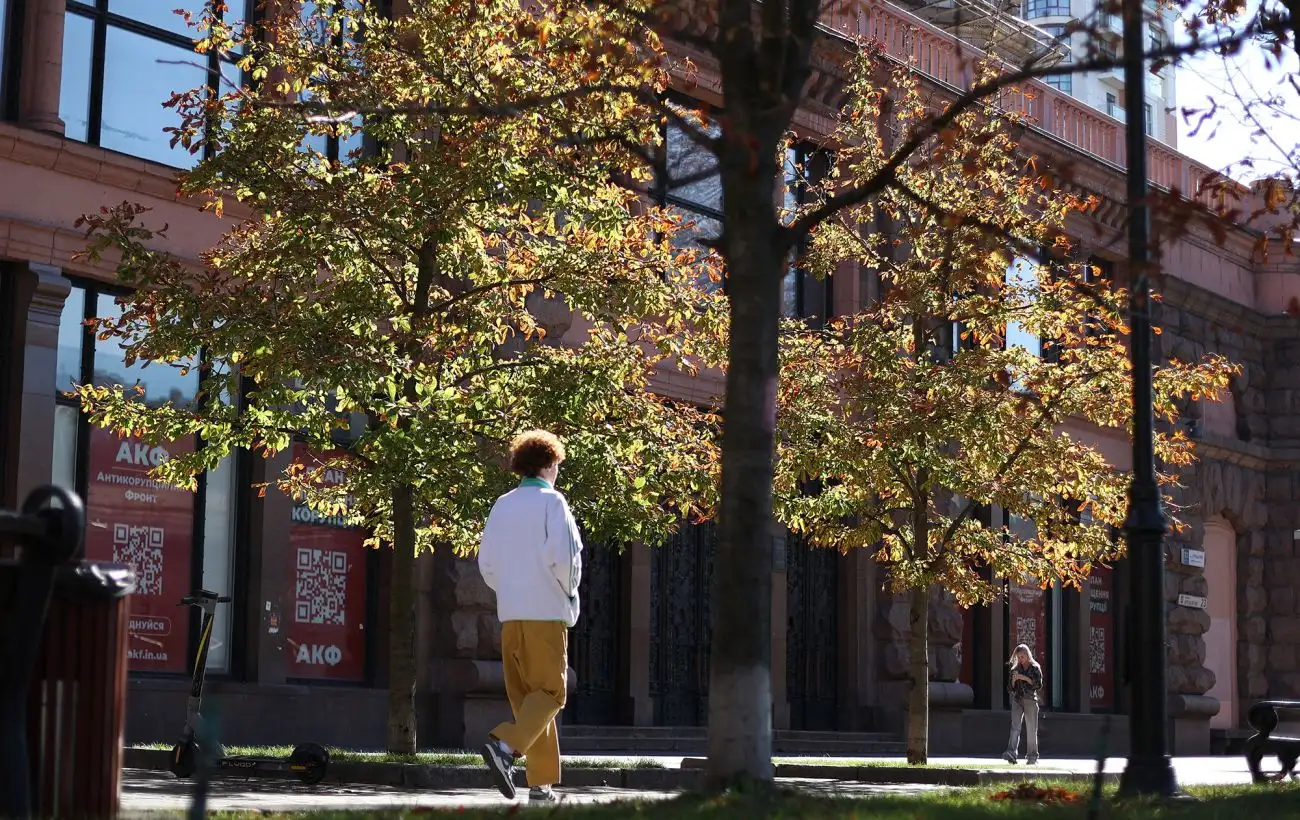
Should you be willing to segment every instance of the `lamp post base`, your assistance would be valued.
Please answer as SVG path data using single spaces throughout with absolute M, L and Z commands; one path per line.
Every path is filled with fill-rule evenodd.
M 1118 793 L 1120 797 L 1149 796 L 1164 798 L 1184 797 L 1178 786 L 1176 776 L 1169 756 L 1131 756 L 1121 777 Z

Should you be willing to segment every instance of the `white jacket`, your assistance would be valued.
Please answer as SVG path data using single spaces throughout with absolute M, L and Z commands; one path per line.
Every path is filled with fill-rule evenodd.
M 527 478 L 515 489 L 500 497 L 494 504 L 484 528 L 478 559 L 479 569 L 488 586 L 497 594 L 498 619 L 502 622 L 523 620 L 560 621 L 572 628 L 579 616 L 578 588 L 581 577 L 581 540 L 577 525 L 564 496 L 542 479 Z

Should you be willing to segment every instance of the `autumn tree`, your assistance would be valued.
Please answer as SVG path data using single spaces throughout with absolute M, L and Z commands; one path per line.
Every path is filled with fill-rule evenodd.
M 492 500 L 509 485 L 503 450 L 515 432 L 534 425 L 550 428 L 569 441 L 564 483 L 591 538 L 654 541 L 713 494 L 714 432 L 709 414 L 662 400 L 648 388 L 655 371 L 711 362 L 723 313 L 699 284 L 712 270 L 703 253 L 673 246 L 678 221 L 644 204 L 627 188 L 646 177 L 626 148 L 654 143 L 657 121 L 638 95 L 664 87 L 666 77 L 648 49 L 653 34 L 619 42 L 607 33 L 641 26 L 636 17 L 612 18 L 575 2 L 527 10 L 508 0 L 415 3 L 408 15 L 389 20 L 366 5 L 321 0 L 300 14 L 280 14 L 249 28 L 211 11 L 199 21 L 199 51 L 219 50 L 248 81 L 179 94 L 169 103 L 182 117 L 173 139 L 205 158 L 181 179 L 181 191 L 217 213 L 245 213 L 196 268 L 153 249 L 166 230 L 131 202 L 85 218 L 93 257 L 116 256 L 120 281 L 132 289 L 119 319 L 98 321 L 100 338 L 121 340 L 129 360 L 201 370 L 201 389 L 193 404 L 147 407 L 129 386 L 79 388 L 82 405 L 96 424 L 159 442 L 197 434 L 205 446 L 158 468 L 160 476 L 184 486 L 237 447 L 271 458 L 301 440 L 316 454 L 270 481 L 324 514 L 344 515 L 393 548 L 388 748 L 402 754 L 415 752 L 414 560 L 434 547 L 471 553 Z
M 899 167 L 892 185 L 873 200 L 842 210 L 816 233 L 806 264 L 824 274 L 846 258 L 880 274 L 882 299 L 819 330 L 789 323 L 782 340 L 777 489 L 781 517 L 815 547 L 872 550 L 886 568 L 893 591 L 910 594 L 910 689 L 907 738 L 908 762 L 923 765 L 928 757 L 928 616 L 931 587 L 947 589 L 966 608 L 1001 597 L 1005 579 L 1075 586 L 1119 550 L 1110 533 L 1126 519 L 1129 474 L 1117 471 L 1094 445 L 1067 432 L 1066 421 L 1125 431 L 1132 424 L 1126 318 L 1127 294 L 1086 260 L 1075 260 L 1063 230 L 1067 216 L 1093 205 L 1058 188 L 1014 138 L 1016 118 L 984 105 L 962 113 L 922 148 L 925 161 Z M 888 160 L 890 142 L 922 130 L 931 115 L 915 76 L 905 69 L 883 75 L 859 67 L 836 141 L 842 176 L 813 187 L 811 209 L 846 185 L 872 178 Z M 1158 434 L 1157 451 L 1166 485 L 1194 458 L 1192 442 L 1175 426 L 1180 398 L 1214 396 L 1237 366 L 1215 355 L 1198 362 L 1167 361 L 1156 372 L 1156 415 L 1168 425 Z M 1032 525 L 1031 530 L 981 524 L 975 512 L 990 504 Z
M 958 43 L 956 64 L 944 81 L 961 83 L 926 111 L 912 116 L 913 130 L 888 143 L 888 153 L 870 171 L 843 175 L 835 192 L 790 220 L 778 208 L 782 170 L 779 155 L 796 113 L 808 101 L 815 68 L 822 79 L 856 81 L 858 74 L 899 65 L 880 41 L 865 38 L 847 43 L 837 35 L 872 30 L 869 6 L 837 0 L 668 0 L 657 5 L 658 28 L 717 68 L 722 109 L 708 112 L 713 128 L 683 128 L 695 144 L 715 156 L 722 190 L 723 227 L 714 244 L 725 263 L 730 332 L 728 342 L 718 544 L 714 564 L 715 609 L 710 662 L 707 782 L 715 786 L 741 781 L 771 781 L 771 588 L 774 553 L 769 527 L 773 511 L 773 488 L 782 283 L 792 255 L 818 226 L 897 189 L 908 165 L 927 163 L 930 143 L 965 113 L 998 101 L 1004 89 L 1050 74 L 1096 72 L 1120 67 L 1123 60 L 1085 32 L 1090 43 L 1068 67 L 1054 63 L 1049 48 L 1016 58 L 1005 56 L 989 74 L 969 71 L 979 54 Z M 1182 42 L 1166 44 L 1147 56 L 1170 63 L 1192 53 L 1241 43 L 1245 36 L 1207 31 Z M 869 55 L 841 75 L 839 53 Z M 624 8 L 621 0 L 606 0 L 608 8 Z M 689 86 L 693 67 L 681 72 Z

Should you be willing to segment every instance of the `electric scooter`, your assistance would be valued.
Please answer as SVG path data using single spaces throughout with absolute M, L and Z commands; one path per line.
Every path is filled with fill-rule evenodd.
M 187 720 L 180 742 L 173 747 L 171 770 L 178 778 L 189 778 L 197 771 L 201 751 L 196 732 L 200 712 L 202 691 L 206 670 L 206 662 L 217 605 L 231 602 L 232 598 L 204 590 L 196 590 L 182 600 L 179 606 L 194 606 L 202 611 L 201 635 L 193 671 L 192 685 L 187 703 Z M 317 784 L 324 778 L 329 762 L 329 753 L 323 746 L 312 743 L 297 745 L 287 758 L 243 756 L 226 756 L 223 749 L 213 762 L 217 769 L 249 774 L 258 771 L 292 772 L 302 783 Z

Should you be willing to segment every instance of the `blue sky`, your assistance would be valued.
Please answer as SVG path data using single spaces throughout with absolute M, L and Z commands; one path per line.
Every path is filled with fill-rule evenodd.
M 1280 62 L 1267 57 L 1259 44 L 1251 43 L 1238 55 L 1227 57 L 1205 53 L 1180 65 L 1177 74 L 1177 99 L 1180 108 L 1206 110 L 1215 99 L 1221 109 L 1193 135 L 1195 121 L 1188 123 L 1180 110 L 1179 150 L 1205 164 L 1220 170 L 1228 170 L 1232 177 L 1245 180 L 1284 170 L 1294 175 L 1300 165 L 1300 94 L 1287 80 L 1300 77 L 1300 60 L 1293 49 L 1288 49 Z M 1276 94 L 1279 103 L 1265 107 L 1257 103 Z M 1238 164 L 1247 158 L 1256 163 L 1252 169 Z M 1259 0 L 1250 0 L 1251 14 L 1259 7 Z

